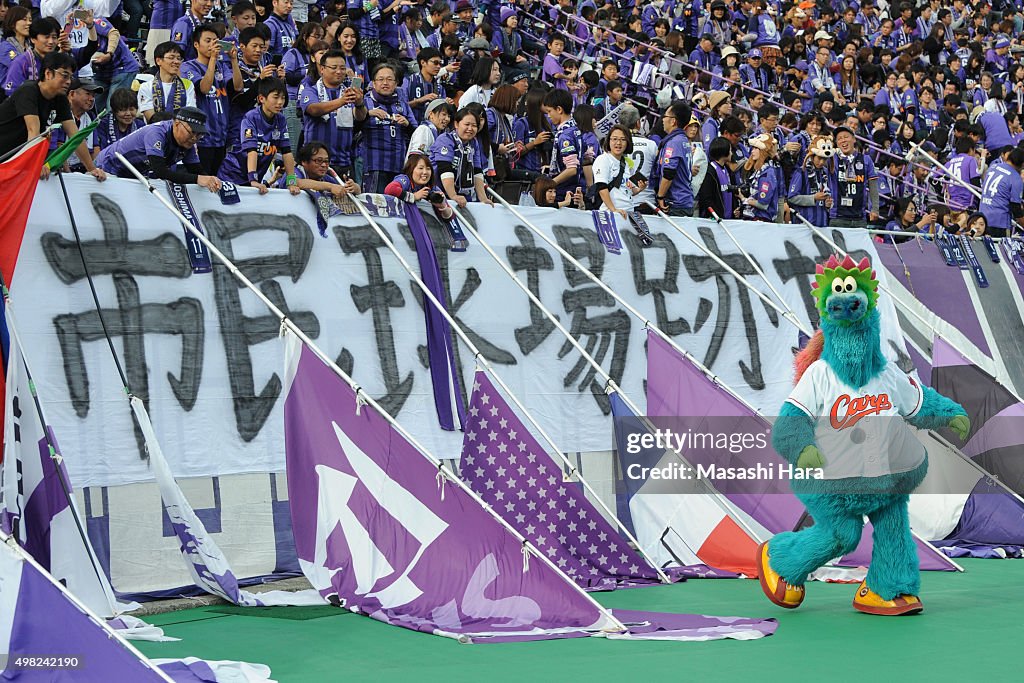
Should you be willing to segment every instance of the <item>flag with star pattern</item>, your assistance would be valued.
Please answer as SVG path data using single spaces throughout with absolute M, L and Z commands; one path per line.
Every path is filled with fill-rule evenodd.
M 659 582 L 656 570 L 626 542 L 616 529 L 586 497 L 580 485 L 566 480 L 563 469 L 536 440 L 483 371 L 476 372 L 460 465 L 462 478 L 499 514 L 585 590 L 603 590 Z

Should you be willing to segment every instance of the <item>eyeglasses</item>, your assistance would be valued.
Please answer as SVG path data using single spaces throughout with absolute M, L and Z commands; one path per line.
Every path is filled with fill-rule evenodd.
M 333 71 L 340 71 L 344 69 L 344 65 L 324 65 L 320 67 L 322 70 Z
M 431 65 L 441 65 L 442 61 L 439 59 L 432 59 L 427 62 Z
M 393 77 L 378 77 L 374 79 L 374 83 L 393 83 L 397 80 Z
M 313 157 L 310 161 L 315 164 L 320 165 L 327 165 L 330 161 L 329 157 Z
M 57 76 L 63 81 L 70 81 L 73 77 L 74 73 L 64 70 L 58 70 L 53 73 Z
M 663 120 L 664 119 L 671 119 L 675 120 L 677 118 L 673 115 L 668 113 L 666 113 L 662 115 Z

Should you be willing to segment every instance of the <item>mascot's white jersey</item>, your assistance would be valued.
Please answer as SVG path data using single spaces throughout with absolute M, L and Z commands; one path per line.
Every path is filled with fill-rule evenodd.
M 926 455 L 925 448 L 910 430 L 903 418 L 915 416 L 922 406 L 923 392 L 918 383 L 891 363 L 887 363 L 882 372 L 863 387 L 853 388 L 844 383 L 824 360 L 817 360 L 806 370 L 787 401 L 816 421 L 815 441 L 825 460 L 824 475 L 825 479 L 839 479 L 851 477 L 874 477 L 911 471 L 922 463 Z

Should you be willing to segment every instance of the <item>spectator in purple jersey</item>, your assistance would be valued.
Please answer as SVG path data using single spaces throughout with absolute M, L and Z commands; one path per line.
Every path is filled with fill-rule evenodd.
M 171 30 L 172 35 L 171 40 L 181 48 L 184 61 L 195 59 L 196 54 L 193 42 L 193 34 L 198 27 L 206 23 L 206 17 L 214 5 L 212 0 L 192 0 L 190 9 L 188 13 L 176 20 Z
M 963 185 L 980 188 L 985 169 L 986 150 L 982 148 L 980 155 L 974 143 L 969 137 L 965 136 L 956 142 L 954 149 L 954 156 L 950 158 L 945 167 L 950 176 L 960 181 L 948 183 L 947 190 L 950 208 L 955 211 L 974 210 L 977 206 L 977 196 Z
M 566 75 L 561 65 L 561 57 L 565 44 L 565 38 L 558 34 L 552 34 L 547 41 L 548 52 L 544 59 L 543 65 L 542 76 L 543 80 L 549 83 L 558 89 L 567 90 Z
M 359 31 L 360 39 L 360 45 L 363 55 L 374 64 L 384 56 L 380 36 L 380 24 L 382 16 L 381 9 L 382 0 L 346 0 L 348 18 Z
M 446 91 L 438 77 L 441 69 L 442 61 L 440 54 L 435 48 L 427 47 L 421 50 L 416 58 L 419 66 L 419 73 L 413 75 L 406 79 L 405 96 L 418 120 L 423 121 L 427 105 L 434 99 L 446 99 Z
M 42 73 L 42 63 L 45 56 L 56 51 L 61 35 L 61 28 L 58 22 L 51 17 L 34 19 L 30 24 L 29 37 L 30 49 L 27 49 L 11 61 L 3 83 L 3 91 L 9 96 L 26 80 L 40 80 Z
M 329 50 L 321 56 L 319 67 L 319 77 L 315 84 L 303 88 L 298 105 L 303 113 L 303 140 L 320 141 L 326 144 L 332 168 L 342 177 L 353 176 L 354 155 L 352 150 L 355 123 L 366 120 L 367 112 L 362 91 L 354 87 L 346 87 L 344 54 L 339 50 Z
M 298 29 L 291 15 L 293 7 L 293 0 L 273 0 L 271 16 L 266 19 L 264 23 L 270 30 L 270 38 L 268 42 L 267 52 L 271 55 L 284 55 L 294 44 L 298 36 Z
M 105 94 L 97 98 L 97 110 L 101 111 L 107 107 L 107 99 L 114 89 L 130 88 L 140 68 L 138 61 L 119 32 L 106 19 L 97 19 L 95 23 L 98 36 L 97 52 L 92 58 L 93 79 L 105 88 Z
M 96 130 L 96 137 L 97 145 L 101 151 L 107 147 L 142 127 L 143 123 L 138 117 L 138 109 L 136 93 L 128 88 L 121 88 L 113 93 L 108 100 L 109 113 L 102 119 Z
M 257 84 L 260 79 L 280 76 L 284 72 L 283 67 L 275 67 L 271 64 L 264 65 L 264 58 L 268 29 L 262 24 L 242 30 L 239 36 L 240 59 L 239 66 L 243 81 L 243 89 L 230 98 L 228 130 L 233 132 L 229 137 L 229 150 L 236 143 L 234 131 L 238 130 L 243 116 L 256 106 L 258 91 Z
M 256 9 L 252 2 L 248 0 L 240 0 L 232 5 L 230 16 L 231 29 L 224 38 L 238 45 L 241 31 L 253 27 L 258 23 Z
M 361 151 L 364 164 L 363 189 L 370 193 L 382 193 L 385 187 L 402 168 L 410 135 L 417 125 L 415 116 L 405 100 L 395 92 L 397 87 L 395 68 L 386 63 L 377 66 L 373 73 L 372 88 L 366 96 L 367 117 L 363 125 L 363 137 Z
M 154 63 L 156 46 L 171 39 L 171 30 L 177 20 L 184 15 L 184 6 L 181 0 L 153 0 L 150 16 L 150 25 L 146 39 L 146 61 L 150 64 Z
M 96 159 L 97 166 L 107 172 L 123 178 L 134 178 L 133 174 L 122 164 L 117 155 L 122 155 L 137 169 L 147 177 L 188 184 L 198 184 L 216 193 L 220 191 L 221 181 L 215 176 L 201 175 L 201 167 L 195 145 L 206 132 L 204 113 L 195 107 L 184 107 L 176 112 L 174 119 L 146 125 L 104 149 Z M 176 169 L 179 163 L 184 166 L 184 170 Z
M 556 89 L 546 93 L 543 102 L 543 109 L 554 128 L 554 147 L 552 155 L 550 172 L 558 188 L 558 195 L 562 196 L 567 193 L 574 193 L 577 188 L 585 190 L 586 184 L 583 172 L 583 157 L 584 145 L 583 138 L 571 113 L 573 108 L 572 99 L 568 92 Z
M 248 185 L 257 189 L 260 194 L 265 194 L 270 190 L 263 180 L 277 154 L 281 154 L 285 172 L 286 185 L 293 196 L 300 192 L 295 174 L 295 162 L 291 150 L 286 121 L 282 112 L 287 100 L 287 90 L 284 82 L 276 78 L 267 78 L 259 82 L 257 106 L 243 117 L 238 135 L 239 140 L 220 168 L 219 177 L 240 185 Z
M 238 47 L 231 47 L 228 65 L 221 58 L 221 47 L 217 30 L 210 24 L 200 25 L 193 34 L 193 48 L 198 57 L 183 64 L 181 72 L 184 78 L 191 80 L 196 90 L 197 107 L 206 114 L 207 133 L 198 145 L 198 152 L 205 174 L 216 175 L 225 156 L 230 133 L 228 129 L 230 98 L 244 86 L 238 60 Z

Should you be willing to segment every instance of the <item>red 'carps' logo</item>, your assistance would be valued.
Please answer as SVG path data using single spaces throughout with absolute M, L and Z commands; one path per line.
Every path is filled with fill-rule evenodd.
M 851 427 L 864 417 L 893 408 L 887 393 L 881 393 L 877 395 L 867 395 L 851 399 L 848 394 L 840 395 L 833 404 L 830 413 L 830 420 L 832 428 L 839 430 Z

